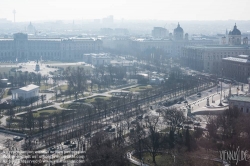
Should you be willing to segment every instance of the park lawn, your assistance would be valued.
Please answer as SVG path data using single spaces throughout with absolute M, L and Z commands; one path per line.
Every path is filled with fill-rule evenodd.
M 61 88 L 62 91 L 66 91 L 68 89 L 68 85 L 61 85 L 58 87 L 54 88 L 55 91 L 55 89 L 59 90 Z
M 110 100 L 110 97 L 102 96 L 95 96 L 87 99 L 83 99 L 78 102 L 89 103 L 91 103 L 89 104 L 96 102 L 95 98 L 96 100 L 96 98 L 100 98 L 106 101 Z M 68 109 L 71 108 L 72 105 L 78 105 L 75 103 L 71 103 L 67 104 L 61 104 L 60 107 Z
M 15 67 L 0 67 L 0 73 L 4 74 L 2 73 L 4 73 L 8 74 L 11 69 Z M 14 66 L 14 65 L 13 64 L 13 66 Z
M 54 86 L 52 84 L 48 84 L 47 86 L 44 84 L 43 83 L 40 87 L 40 90 L 46 90 L 52 87 Z
M 148 86 L 138 86 L 130 88 L 122 89 L 124 90 L 132 92 L 138 92 L 147 90 L 152 89 L 152 86 L 150 85 L 146 85 Z
M 66 96 L 61 97 L 63 96 L 58 97 L 56 102 L 61 102 L 63 98 L 64 100 L 64 102 L 69 101 L 74 101 L 75 99 L 75 98 L 72 94 L 70 99 L 70 97 L 64 97 Z M 88 94 L 83 94 L 85 95 L 79 94 L 77 98 L 80 99 L 78 98 L 82 98 L 85 97 L 90 95 Z M 56 98 L 57 97 L 53 96 L 48 100 L 56 100 Z
M 171 154 L 164 153 L 157 155 L 155 159 L 156 161 L 156 165 L 159 166 L 174 165 L 174 158 Z M 203 165 L 204 164 L 209 164 L 210 166 L 210 163 L 214 165 L 215 166 L 222 166 L 222 164 L 217 162 L 207 160 L 196 158 L 194 158 L 194 160 Z M 148 164 L 149 165 L 154 165 L 154 163 L 152 161 L 152 156 L 148 153 L 143 153 L 143 159 L 144 163 Z M 188 161 L 182 160 L 182 158 L 180 158 L 176 157 L 175 160 L 176 158 L 176 163 L 182 163 L 186 165 Z M 138 154 L 137 155 L 133 155 L 138 158 Z M 179 161 L 179 162 L 177 161 L 178 159 Z
M 60 107 L 63 108 L 67 108 L 72 104 L 68 103 L 70 104 L 61 104 Z
M 54 107 L 48 107 L 48 108 L 40 110 L 34 113 L 33 114 L 34 117 L 40 117 L 41 112 L 43 114 L 44 113 L 48 115 L 50 115 L 57 112 L 58 113 L 60 113 L 62 111 Z
M 3 98 L 5 98 L 9 96 L 11 95 L 8 95 L 8 93 L 10 89 L 6 89 L 4 93 Z
M 74 103 L 62 104 L 61 103 L 60 107 L 68 109 L 75 109 L 79 108 L 80 105 L 81 107 L 81 103 L 72 102 Z
M 173 165 L 174 164 L 173 160 L 174 162 L 174 158 L 171 155 L 164 153 L 157 155 L 155 159 L 156 161 L 156 165 L 159 166 Z M 142 158 L 143 158 L 143 162 L 149 165 L 154 165 L 152 158 L 153 157 L 149 154 L 151 153 L 143 153 Z M 139 157 L 138 159 L 139 154 L 135 154 L 134 157 L 136 157 L 138 160 L 139 162 Z
M 93 84 L 92 88 L 92 92 L 96 92 L 98 89 L 98 85 L 97 84 Z M 87 91 L 89 91 L 90 93 L 91 89 L 91 85 L 88 85 L 88 87 Z
M 105 100 L 105 101 L 110 100 L 111 97 L 103 96 L 93 96 L 95 97 L 88 98 L 83 101 L 87 103 L 93 103 L 97 101 L 94 99 L 99 98 Z

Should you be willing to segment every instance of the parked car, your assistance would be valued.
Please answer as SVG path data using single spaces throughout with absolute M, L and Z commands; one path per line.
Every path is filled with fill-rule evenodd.
M 74 143 L 71 144 L 67 147 L 72 148 L 76 148 L 76 144 Z
M 53 151 L 57 150 L 56 149 L 55 147 L 52 147 L 48 150 Z
M 115 132 L 115 128 L 112 128 L 108 131 L 111 132 Z
M 103 129 L 105 131 L 109 131 L 112 127 L 113 126 L 108 126 Z
M 64 145 L 69 145 L 71 143 L 70 140 L 66 140 L 64 143 Z
M 141 119 L 139 120 L 143 119 L 143 115 L 139 115 L 138 117 L 137 115 L 137 119 Z

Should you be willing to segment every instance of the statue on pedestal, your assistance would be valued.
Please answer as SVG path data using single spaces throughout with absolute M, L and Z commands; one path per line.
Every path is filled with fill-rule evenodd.
M 37 59 L 37 63 L 35 67 L 35 71 L 40 71 L 40 64 L 39 66 L 38 61 Z
M 207 98 L 207 104 L 205 105 L 210 106 L 209 102 L 209 98 Z

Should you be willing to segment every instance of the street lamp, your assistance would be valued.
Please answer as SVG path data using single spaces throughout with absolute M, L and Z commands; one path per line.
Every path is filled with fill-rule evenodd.
M 222 80 L 221 83 L 221 87 L 220 100 L 219 106 L 223 106 L 222 101 L 221 103 L 222 97 Z

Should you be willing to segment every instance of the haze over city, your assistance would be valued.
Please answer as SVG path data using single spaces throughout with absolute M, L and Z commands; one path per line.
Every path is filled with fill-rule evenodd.
M 237 20 L 249 20 L 249 13 L 248 6 L 250 6 L 250 0 L 211 0 L 207 1 L 203 0 L 177 0 L 173 1 L 155 0 L 140 1 L 128 0 L 125 1 L 121 0 L 93 0 L 89 1 L 73 0 L 69 1 L 65 0 L 13 0 L 1 0 L 0 3 L 1 8 L 0 13 L 0 18 L 6 18 L 13 21 L 13 16 L 12 11 L 16 9 L 16 18 L 17 22 L 44 20 L 54 20 L 99 19 L 106 15 L 114 15 L 116 19 L 126 19 L 132 20 L 136 19 L 143 20 L 212 20 L 226 20 L 230 19 Z
M 92 0 L 88 1 L 76 0 L 0 0 L 0 165 L 27 166 L 135 166 L 244 166 L 250 165 L 249 155 L 250 149 L 250 25 L 250 0 L 176 0 L 172 1 L 154 0 Z

